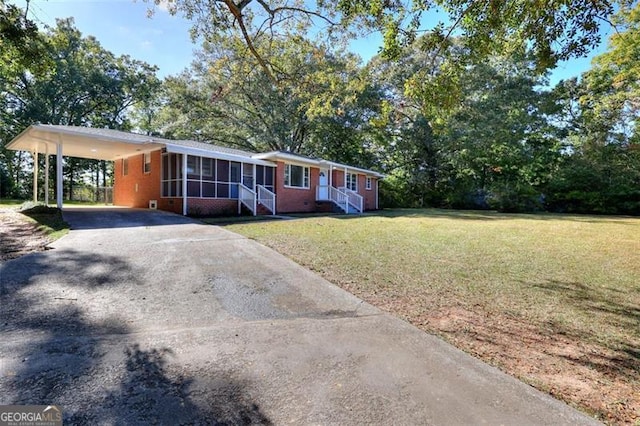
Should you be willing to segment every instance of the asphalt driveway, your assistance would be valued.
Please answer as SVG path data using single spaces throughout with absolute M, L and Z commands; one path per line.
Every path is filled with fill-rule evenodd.
M 260 244 L 231 232 L 168 213 L 128 209 L 66 209 L 65 216 L 73 230 L 47 250 L 0 264 L 0 404 L 56 404 L 62 407 L 66 424 L 410 424 L 592 424 L 592 419 L 403 322 L 367 304 Z

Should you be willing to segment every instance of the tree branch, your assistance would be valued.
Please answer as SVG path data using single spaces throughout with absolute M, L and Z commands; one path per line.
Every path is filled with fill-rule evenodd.
M 272 82 L 277 85 L 278 82 L 269 68 L 266 62 L 260 53 L 256 49 L 245 25 L 241 9 L 230 0 L 224 0 L 224 2 L 227 6 L 229 10 L 237 21 L 244 39 L 247 44 L 247 46 L 258 62 L 261 67 Z

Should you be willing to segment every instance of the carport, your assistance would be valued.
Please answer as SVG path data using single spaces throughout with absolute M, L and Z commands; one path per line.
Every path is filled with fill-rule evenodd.
M 28 127 L 7 145 L 7 149 L 30 152 L 34 160 L 33 187 L 33 201 L 38 202 L 38 161 L 41 154 L 45 155 L 45 187 L 44 200 L 45 204 L 49 204 L 49 159 L 51 155 L 56 155 L 56 206 L 61 209 L 63 205 L 63 156 L 99 160 L 113 161 L 133 155 L 152 151 L 166 146 L 166 140 L 149 136 L 98 128 L 36 124 Z

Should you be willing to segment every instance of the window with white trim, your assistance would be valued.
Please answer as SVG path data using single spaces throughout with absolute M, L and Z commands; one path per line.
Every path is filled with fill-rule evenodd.
M 351 173 L 347 173 L 346 176 L 346 188 L 355 192 L 357 192 L 357 174 Z
M 145 174 L 150 173 L 151 169 L 151 154 L 149 153 L 144 153 L 143 156 L 143 171 Z
M 284 185 L 289 187 L 304 188 L 309 188 L 309 167 L 295 165 L 289 164 L 285 164 L 285 168 Z
M 372 188 L 372 178 L 370 177 L 366 177 L 366 184 L 365 189 L 367 190 L 371 190 Z

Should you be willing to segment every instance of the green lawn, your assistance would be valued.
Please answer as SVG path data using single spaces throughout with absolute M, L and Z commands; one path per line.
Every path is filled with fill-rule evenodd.
M 315 217 L 281 221 L 231 224 L 228 228 L 271 247 L 368 301 L 404 318 L 429 332 L 437 333 L 463 349 L 569 402 L 612 422 L 625 422 L 640 418 L 640 277 L 640 218 L 551 215 L 512 215 L 484 212 L 406 209 L 385 211 L 372 215 Z M 588 385 L 562 380 L 563 372 Z M 594 390 L 604 385 L 612 388 L 610 396 L 603 392 Z

